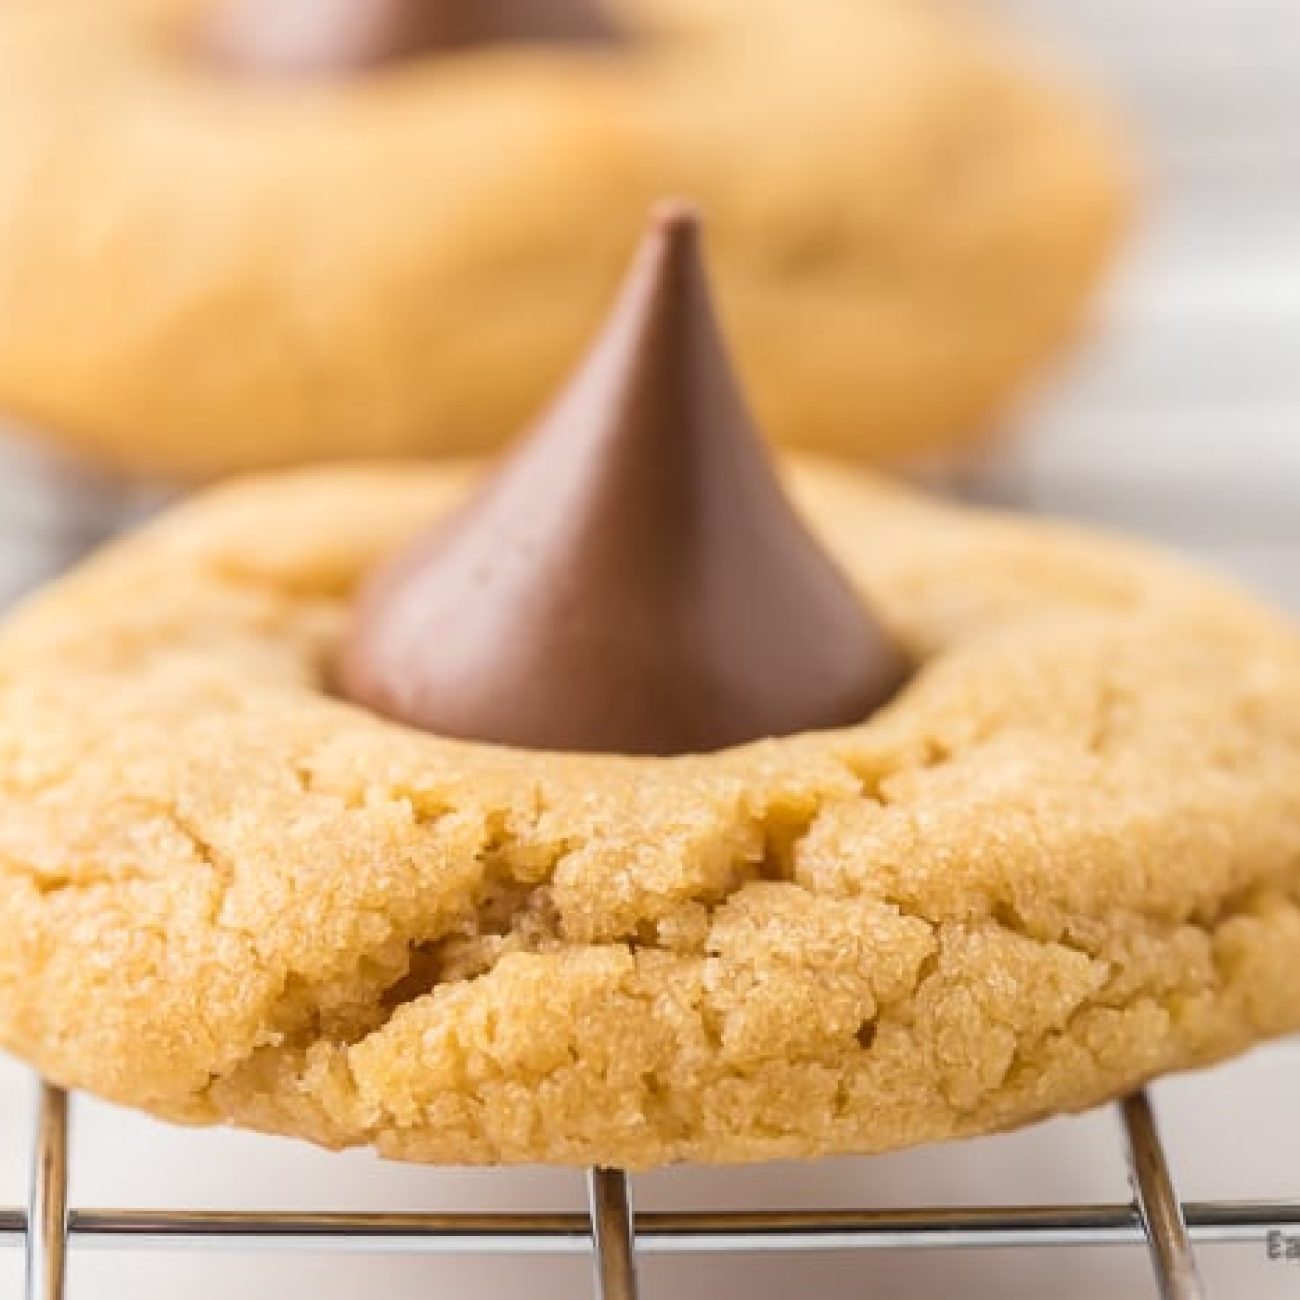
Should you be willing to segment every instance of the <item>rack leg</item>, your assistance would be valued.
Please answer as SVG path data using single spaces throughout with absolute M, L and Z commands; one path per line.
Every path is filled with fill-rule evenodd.
M 68 1097 L 64 1091 L 42 1081 L 38 1100 L 36 1137 L 33 1154 L 26 1236 L 26 1300 L 64 1300 L 67 1244 L 68 1160 Z
M 1145 1092 L 1141 1091 L 1125 1099 L 1121 1107 L 1128 1146 L 1130 1174 L 1138 1209 L 1147 1237 L 1152 1263 L 1162 1300 L 1205 1300 L 1205 1291 L 1199 1278 L 1182 1209 L 1174 1187 L 1149 1100 Z
M 588 1171 L 588 1193 L 595 1253 L 595 1300 L 638 1300 L 635 1261 L 635 1232 L 627 1176 L 621 1171 L 593 1168 Z

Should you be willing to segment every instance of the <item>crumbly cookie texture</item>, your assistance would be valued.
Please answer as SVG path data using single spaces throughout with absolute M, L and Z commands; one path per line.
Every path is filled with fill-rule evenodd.
M 1114 240 L 1125 203 L 1114 134 L 1090 108 L 955 4 L 928 0 L 626 0 L 617 5 L 634 39 L 613 52 L 494 50 L 422 61 L 350 85 L 254 85 L 199 66 L 175 31 L 200 0 L 45 0 L 0 7 L 0 403 L 30 426 L 105 460 L 155 475 L 194 477 L 333 457 L 480 452 L 518 430 L 571 365 L 602 314 L 651 203 L 670 192 L 698 199 L 709 222 L 724 315 L 763 426 L 785 444 L 874 457 L 912 457 L 978 438 L 1008 397 L 1069 335 Z
M 776 739 L 713 755 L 657 760 L 547 754 L 452 742 L 385 722 L 329 696 L 328 670 L 358 575 L 461 497 L 470 470 L 414 467 L 305 473 L 236 485 L 186 505 L 34 599 L 0 633 L 0 1043 L 59 1080 L 179 1121 L 236 1123 L 418 1161 L 655 1164 L 868 1152 L 994 1130 L 1100 1102 L 1159 1072 L 1207 1063 L 1300 1023 L 1300 640 L 1292 626 L 1251 599 L 1153 552 L 1086 533 L 926 502 L 850 472 L 805 463 L 791 470 L 796 501 L 918 661 L 917 675 L 887 709 L 853 729 Z

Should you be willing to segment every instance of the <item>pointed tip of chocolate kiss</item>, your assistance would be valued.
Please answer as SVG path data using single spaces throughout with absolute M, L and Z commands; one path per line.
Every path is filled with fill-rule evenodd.
M 659 755 L 707 752 L 751 740 L 858 723 L 891 698 L 906 677 L 907 661 L 795 513 L 744 405 L 714 315 L 700 250 L 700 220 L 689 204 L 660 205 L 606 326 L 560 397 L 458 513 L 411 546 L 365 586 L 339 665 L 338 681 L 345 696 L 390 717 L 437 734 L 541 749 Z
M 555 444 L 598 443 L 605 447 L 607 473 L 621 462 L 645 461 L 684 480 L 697 473 L 685 462 L 730 448 L 746 450 L 739 459 L 765 463 L 763 447 L 734 374 L 712 300 L 703 248 L 703 221 L 696 206 L 682 199 L 667 199 L 654 206 L 617 298 L 586 356 L 518 446 L 516 461 L 528 455 L 529 446 L 538 445 L 547 456 Z
M 649 277 L 667 286 L 676 272 L 693 271 L 704 280 L 703 223 L 698 207 L 685 199 L 663 199 L 653 207 L 628 280 L 634 280 L 637 265 L 645 265 Z
M 655 204 L 651 210 L 646 238 L 679 247 L 692 244 L 699 246 L 702 222 L 698 206 L 687 199 L 673 197 L 661 200 Z
M 352 75 L 417 56 L 497 44 L 601 44 L 615 42 L 620 35 L 598 0 L 210 0 L 196 32 L 196 45 L 209 60 L 230 71 L 272 79 L 323 78 Z

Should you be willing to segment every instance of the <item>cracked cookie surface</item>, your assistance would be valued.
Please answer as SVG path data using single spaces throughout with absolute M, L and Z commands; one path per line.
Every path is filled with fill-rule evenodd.
M 542 754 L 444 740 L 385 722 L 329 696 L 328 670 L 358 576 L 462 496 L 472 467 L 320 471 L 247 482 L 201 497 L 108 551 L 19 610 L 0 634 L 0 1043 L 59 1080 L 180 1121 L 236 1123 L 420 1161 L 599 1163 L 639 1167 L 676 1160 L 733 1161 L 871 1151 L 998 1129 L 1101 1101 L 1159 1072 L 1212 1061 L 1300 1023 L 1300 642 L 1289 623 L 1250 598 L 1159 553 L 1089 533 L 926 502 L 863 476 L 806 462 L 789 467 L 796 502 L 921 666 L 894 703 L 858 727 L 767 741 L 713 755 L 659 760 Z
M 1126 201 L 1116 135 L 1073 91 L 958 4 L 916 0 L 611 0 L 631 39 L 613 52 L 497 48 L 415 62 L 346 84 L 252 84 L 205 67 L 180 33 L 188 12 L 220 0 L 48 0 L 0 7 L 0 403 L 32 428 L 118 466 L 183 479 L 336 457 L 482 453 L 522 427 L 568 369 L 601 316 L 652 203 L 671 193 L 699 200 L 712 230 L 720 301 L 762 426 L 784 444 L 870 457 L 909 457 L 968 443 L 1072 333 L 1117 235 Z

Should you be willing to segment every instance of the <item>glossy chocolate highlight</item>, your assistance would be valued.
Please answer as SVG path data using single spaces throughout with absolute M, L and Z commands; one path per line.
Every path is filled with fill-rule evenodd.
M 673 204 L 657 213 L 609 321 L 565 390 L 460 511 L 419 540 L 366 584 L 338 670 L 343 693 L 385 715 L 438 734 L 534 748 L 656 755 L 706 752 L 755 739 L 858 723 L 890 698 L 907 676 L 906 660 L 790 506 L 740 393 L 717 325 L 701 257 L 699 223 L 691 209 Z

